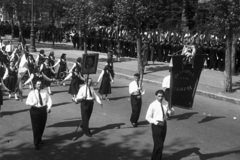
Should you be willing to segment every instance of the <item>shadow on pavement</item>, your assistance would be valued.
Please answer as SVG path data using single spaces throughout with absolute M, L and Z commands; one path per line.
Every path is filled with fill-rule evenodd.
M 25 112 L 30 110 L 28 109 L 22 109 L 24 110 L 12 111 L 3 111 L 2 114 L 2 118 L 4 116 L 8 116 L 20 113 Z
M 164 157 L 163 160 L 180 160 L 184 158 L 186 158 L 190 160 L 191 159 L 207 160 L 210 159 L 214 158 L 221 157 L 232 154 L 239 154 L 240 152 L 240 150 L 235 150 L 225 151 L 213 153 L 202 154 L 200 151 L 200 148 L 194 147 L 196 148 L 191 148 L 182 150 L 174 153 L 170 156 Z
M 77 120 L 71 121 L 67 121 L 56 123 L 52 125 L 47 126 L 47 128 L 56 127 L 78 127 L 79 125 L 79 124 L 83 121 L 79 119 Z
M 138 125 L 148 125 L 150 123 L 147 121 L 140 121 L 139 120 Z
M 224 116 L 214 116 L 216 117 L 212 116 L 207 116 L 204 118 L 199 122 L 197 123 L 203 123 L 208 122 L 213 120 L 223 118 L 227 118 Z
M 124 88 L 128 88 L 130 86 L 112 86 L 112 89 Z
M 150 143 L 146 144 L 143 149 L 140 150 L 135 147 L 127 145 L 133 138 L 142 139 L 142 136 L 145 135 L 145 131 L 135 131 L 131 133 L 123 135 L 119 135 L 120 141 L 109 143 L 109 137 L 111 137 L 111 133 L 101 133 L 90 138 L 84 136 L 82 131 L 78 132 L 73 132 L 66 134 L 62 135 L 56 134 L 51 134 L 51 136 L 43 138 L 43 141 L 46 142 L 38 151 L 35 150 L 33 144 L 25 143 L 20 144 L 13 147 L 5 146 L 0 147 L 0 153 L 5 153 L 0 155 L 0 159 L 3 160 L 17 159 L 18 160 L 50 160 L 48 159 L 57 160 L 75 160 L 79 159 L 84 160 L 138 160 L 149 160 L 151 156 L 151 152 L 148 147 L 152 147 Z M 120 124 L 113 124 L 113 126 L 117 126 Z M 138 145 L 137 142 L 134 142 L 135 145 Z
M 113 97 L 109 98 L 109 100 L 113 100 L 114 101 L 122 99 L 129 98 L 129 96 L 124 96 L 120 97 L 115 97 L 111 98 Z
M 91 132 L 93 133 L 92 134 L 94 135 L 103 131 L 108 130 L 117 129 L 121 129 L 121 126 L 126 124 L 124 123 L 116 123 L 114 124 L 109 124 L 105 126 L 97 128 L 90 128 L 90 130 L 95 130 Z
M 159 66 L 149 67 L 145 69 L 145 74 L 147 74 L 160 71 L 169 70 L 169 67 L 165 65 L 161 64 L 164 66 Z
M 171 116 L 171 119 L 181 120 L 185 120 L 190 118 L 191 117 L 196 114 L 198 114 L 198 112 L 191 112 L 187 113 L 184 113 L 179 115 Z
M 51 106 L 53 107 L 51 108 L 56 107 L 68 104 L 73 103 L 71 102 L 64 102 L 62 103 L 55 103 Z
M 58 93 L 67 92 L 69 91 L 67 90 L 60 90 L 58 91 L 52 91 L 53 95 Z

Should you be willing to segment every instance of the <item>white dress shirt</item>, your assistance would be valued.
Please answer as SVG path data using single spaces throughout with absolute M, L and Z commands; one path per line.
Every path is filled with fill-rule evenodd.
M 134 93 L 133 92 L 139 91 L 139 87 L 136 81 L 132 81 L 129 85 L 129 93 L 130 95 Z
M 99 97 L 91 86 L 86 90 L 87 85 L 86 84 L 80 88 L 77 95 L 76 99 L 83 99 L 83 97 L 86 97 L 86 100 L 93 100 L 95 99 L 100 105 L 101 103 L 101 101 Z M 90 89 L 92 96 L 90 94 L 89 89 Z
M 163 88 L 170 88 L 170 75 L 169 75 L 165 77 L 164 77 L 162 85 Z
M 147 109 L 146 119 L 149 123 L 157 125 L 158 121 L 162 121 L 163 123 L 164 119 L 163 112 L 165 113 L 164 114 L 166 118 L 166 114 L 169 110 L 168 103 L 164 101 L 161 102 L 163 103 L 158 102 L 160 101 L 156 100 L 152 102 L 149 106 L 148 111 Z M 162 108 L 164 109 L 162 113 Z M 161 108 L 161 104 L 162 104 L 162 106 Z
M 39 108 L 47 105 L 47 108 L 50 109 L 51 109 L 52 105 L 52 100 L 50 96 L 46 90 L 42 90 L 41 88 L 40 93 L 40 94 L 42 98 L 43 105 L 40 104 L 39 95 L 38 90 L 34 89 L 36 90 L 33 90 L 29 93 L 26 101 L 26 105 L 30 106 L 34 106 Z

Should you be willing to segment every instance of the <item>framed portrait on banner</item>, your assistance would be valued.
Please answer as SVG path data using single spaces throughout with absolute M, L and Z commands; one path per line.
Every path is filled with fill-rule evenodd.
M 96 74 L 97 71 L 98 61 L 99 54 L 84 54 L 83 56 L 83 60 L 82 73 L 85 74 Z

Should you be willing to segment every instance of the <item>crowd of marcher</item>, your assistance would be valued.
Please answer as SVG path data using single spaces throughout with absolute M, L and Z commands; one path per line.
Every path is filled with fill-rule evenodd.
M 143 65 L 148 65 L 147 61 L 151 61 L 154 63 L 155 61 L 164 62 L 170 62 L 171 56 L 181 54 L 182 48 L 187 45 L 194 45 L 196 50 L 196 54 L 206 54 L 206 59 L 204 67 L 208 69 L 223 71 L 225 67 L 225 46 L 224 39 L 220 39 L 213 35 L 208 36 L 201 34 L 188 35 L 190 34 L 181 35 L 177 33 L 167 32 L 161 33 L 145 32 L 142 36 L 141 52 L 145 61 Z M 76 29 L 72 29 L 69 35 L 74 48 L 84 50 L 84 45 L 83 43 L 86 39 L 86 44 L 87 50 L 99 52 L 107 53 L 108 49 L 112 48 L 114 54 L 120 62 L 120 57 L 128 57 L 137 58 L 137 49 L 136 40 L 134 36 L 124 30 L 119 30 L 107 27 L 100 27 L 98 28 L 92 28 L 86 36 L 80 35 Z M 235 67 L 236 73 L 240 72 L 240 40 L 238 40 L 236 46 Z

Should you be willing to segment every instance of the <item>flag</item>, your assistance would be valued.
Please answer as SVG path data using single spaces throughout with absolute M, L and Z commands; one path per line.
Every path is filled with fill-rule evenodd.
M 22 78 L 24 74 L 25 74 L 28 69 L 27 60 L 26 55 L 24 52 L 20 59 L 18 67 L 18 78 Z
M 27 62 L 26 53 L 25 55 L 24 51 L 20 59 L 18 67 L 18 74 L 17 85 L 16 85 L 18 88 L 19 99 L 22 101 L 23 99 L 22 92 L 23 94 L 22 79 L 22 78 L 25 74 L 28 69 Z

